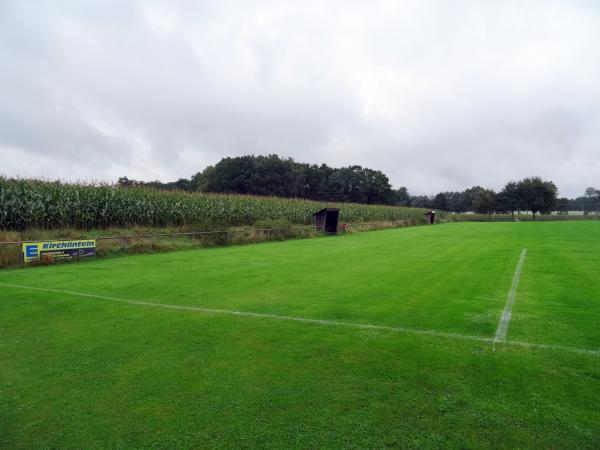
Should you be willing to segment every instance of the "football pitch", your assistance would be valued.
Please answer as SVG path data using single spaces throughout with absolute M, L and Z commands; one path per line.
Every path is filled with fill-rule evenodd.
M 600 222 L 531 222 L 525 223 L 453 223 L 283 242 L 103 259 L 83 263 L 0 271 L 0 448 L 600 448 Z

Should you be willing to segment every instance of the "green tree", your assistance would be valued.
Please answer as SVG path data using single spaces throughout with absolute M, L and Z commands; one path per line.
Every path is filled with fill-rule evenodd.
M 445 193 L 438 193 L 434 198 L 433 203 L 433 207 L 438 210 L 442 210 L 445 211 L 449 210 L 448 199 Z
M 312 164 L 297 164 L 298 169 L 302 175 L 301 180 L 299 196 L 315 200 L 327 200 L 332 199 L 332 189 L 329 183 L 329 178 L 334 170 L 325 164 L 320 165 Z
M 433 207 L 433 198 L 432 198 L 428 196 L 411 196 L 411 205 L 414 207 L 421 208 L 425 208 L 432 209 Z
M 507 183 L 503 189 L 498 195 L 497 202 L 497 209 L 502 212 L 510 212 L 514 219 L 514 212 L 519 210 L 522 206 L 521 198 L 518 191 L 518 187 L 516 182 L 510 181 L 512 182 Z
M 216 175 L 216 171 L 215 166 L 209 165 L 201 172 L 197 173 L 191 177 L 191 181 L 192 189 L 196 191 L 205 192 L 212 192 L 216 191 L 215 182 Z
M 473 211 L 473 203 L 475 199 L 479 193 L 485 190 L 482 186 L 474 186 L 460 193 L 456 193 L 453 199 L 454 207 L 455 211 L 460 213 L 469 211 Z
M 560 214 L 564 214 L 568 215 L 569 209 L 569 199 L 565 197 L 557 199 L 556 211 L 557 210 Z
M 192 177 L 191 184 L 195 190 L 230 193 L 265 195 L 308 198 L 318 200 L 332 200 L 374 204 L 394 204 L 394 193 L 386 175 L 379 171 L 359 166 L 351 166 L 337 169 L 331 168 L 324 164 L 320 166 L 297 163 L 291 158 L 283 159 L 276 155 L 261 156 L 247 155 L 245 156 L 224 158 L 213 167 L 209 166 L 201 173 L 197 173 Z
M 475 198 L 473 202 L 473 211 L 477 213 L 484 214 L 488 214 L 489 218 L 491 218 L 491 214 L 496 211 L 497 195 L 493 190 L 483 189 L 477 193 Z
M 133 179 L 128 179 L 130 178 L 124 176 L 119 178 L 117 182 L 117 186 L 122 187 L 131 187 L 140 185 L 140 182 Z
M 332 199 L 345 202 L 350 202 L 376 204 L 388 204 L 393 202 L 393 195 L 391 186 L 387 177 L 381 172 L 355 165 L 338 169 L 334 169 L 328 179 L 328 187 L 331 192 Z
M 448 202 L 448 210 L 458 214 L 463 213 L 467 210 L 462 207 L 463 202 L 462 201 L 462 192 L 444 192 Z
M 366 203 L 371 204 L 389 204 L 393 203 L 393 192 L 387 176 L 380 171 L 367 168 L 362 168 L 362 174 L 363 182 L 362 189 L 366 198 Z
M 407 188 L 403 186 L 398 189 L 394 192 L 394 204 L 398 205 L 399 206 L 411 206 L 411 197 Z
M 517 190 L 520 201 L 520 203 L 532 213 L 534 221 L 537 212 L 543 214 L 550 213 L 556 205 L 558 189 L 552 181 L 544 181 L 539 177 L 532 177 L 523 179 L 517 183 Z

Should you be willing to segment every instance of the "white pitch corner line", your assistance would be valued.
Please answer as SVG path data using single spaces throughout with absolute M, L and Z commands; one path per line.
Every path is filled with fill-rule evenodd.
M 518 285 L 527 252 L 527 249 L 522 249 L 513 277 L 511 286 L 507 296 L 506 304 L 499 322 L 494 340 L 494 344 L 500 342 L 505 342 L 508 328 L 512 314 L 512 309 L 515 302 Z
M 46 292 L 66 294 L 78 297 L 97 299 L 136 305 L 179 310 L 239 316 L 298 322 L 326 326 L 334 326 L 376 330 L 429 336 L 468 341 L 473 341 L 487 343 L 494 343 L 494 339 L 487 337 L 424 329 L 348 322 L 288 316 L 264 313 L 218 309 L 158 303 L 125 299 L 114 297 L 57 289 L 12 284 L 0 282 L 0 286 Z M 540 344 L 506 340 L 502 344 L 520 347 L 536 349 L 557 350 L 596 356 L 600 356 L 600 351 L 547 344 Z

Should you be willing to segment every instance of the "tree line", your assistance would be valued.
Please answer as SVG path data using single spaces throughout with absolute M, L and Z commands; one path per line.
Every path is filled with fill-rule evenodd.
M 534 216 L 539 213 L 546 214 L 556 210 L 558 189 L 553 182 L 543 180 L 538 177 L 530 177 L 516 182 L 512 181 L 506 184 L 502 190 L 498 192 L 478 186 L 471 187 L 461 192 L 442 192 L 432 197 L 424 197 L 412 198 L 410 202 L 411 206 L 420 206 L 458 213 L 473 212 L 482 214 L 505 213 L 513 214 L 520 211 L 530 211 Z
M 557 205 L 556 210 L 562 213 L 565 213 L 569 211 L 580 211 L 584 214 L 596 213 L 597 215 L 600 210 L 600 190 L 593 187 L 588 187 L 583 194 L 573 199 L 565 198 L 559 198 L 557 201 Z
M 277 155 L 260 156 L 248 155 L 236 157 L 227 157 L 197 173 L 188 179 L 183 178 L 173 182 L 163 183 L 159 181 L 143 182 L 123 177 L 117 182 L 121 186 L 146 186 L 158 189 L 273 196 L 328 201 L 407 206 L 437 209 L 458 213 L 472 212 L 488 214 L 497 213 L 514 213 L 520 211 L 529 211 L 535 214 L 556 211 L 581 210 L 588 211 L 597 208 L 600 201 L 600 191 L 589 187 L 585 194 L 577 199 L 557 198 L 557 189 L 554 183 L 537 177 L 526 178 L 517 182 L 510 182 L 499 192 L 476 185 L 461 192 L 441 192 L 434 196 L 412 196 L 405 186 L 394 190 L 384 172 L 356 165 L 336 169 L 325 164 L 320 165 L 296 162 L 291 158 L 282 158 Z
M 227 157 L 197 173 L 189 179 L 181 179 L 173 183 L 149 182 L 141 182 L 122 177 L 117 184 L 124 186 L 144 185 L 160 189 L 177 189 L 191 191 L 244 194 L 293 198 L 301 198 L 320 201 L 329 201 L 395 205 L 395 194 L 387 176 L 380 171 L 357 165 L 339 168 L 333 168 L 325 164 L 318 165 L 297 162 L 290 158 L 281 158 L 276 155 L 260 156 L 249 155 L 237 157 Z
M 520 181 L 507 183 L 503 189 L 498 192 L 478 186 L 473 187 L 461 192 L 442 192 L 430 197 L 426 196 L 410 197 L 402 205 L 439 209 L 456 213 L 472 212 L 485 214 L 500 213 L 512 213 L 526 211 L 532 212 L 534 216 L 538 213 L 546 214 L 555 211 L 566 215 L 571 211 L 581 211 L 585 214 L 600 212 L 600 190 L 590 187 L 586 189 L 584 195 L 571 199 L 564 197 L 558 199 L 556 186 L 552 182 L 543 180 L 538 177 L 530 177 Z

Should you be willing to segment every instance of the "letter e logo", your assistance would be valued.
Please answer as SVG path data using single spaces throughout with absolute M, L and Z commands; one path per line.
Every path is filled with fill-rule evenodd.
M 26 248 L 25 256 L 28 258 L 37 258 L 38 256 L 38 246 L 36 245 L 27 245 Z

